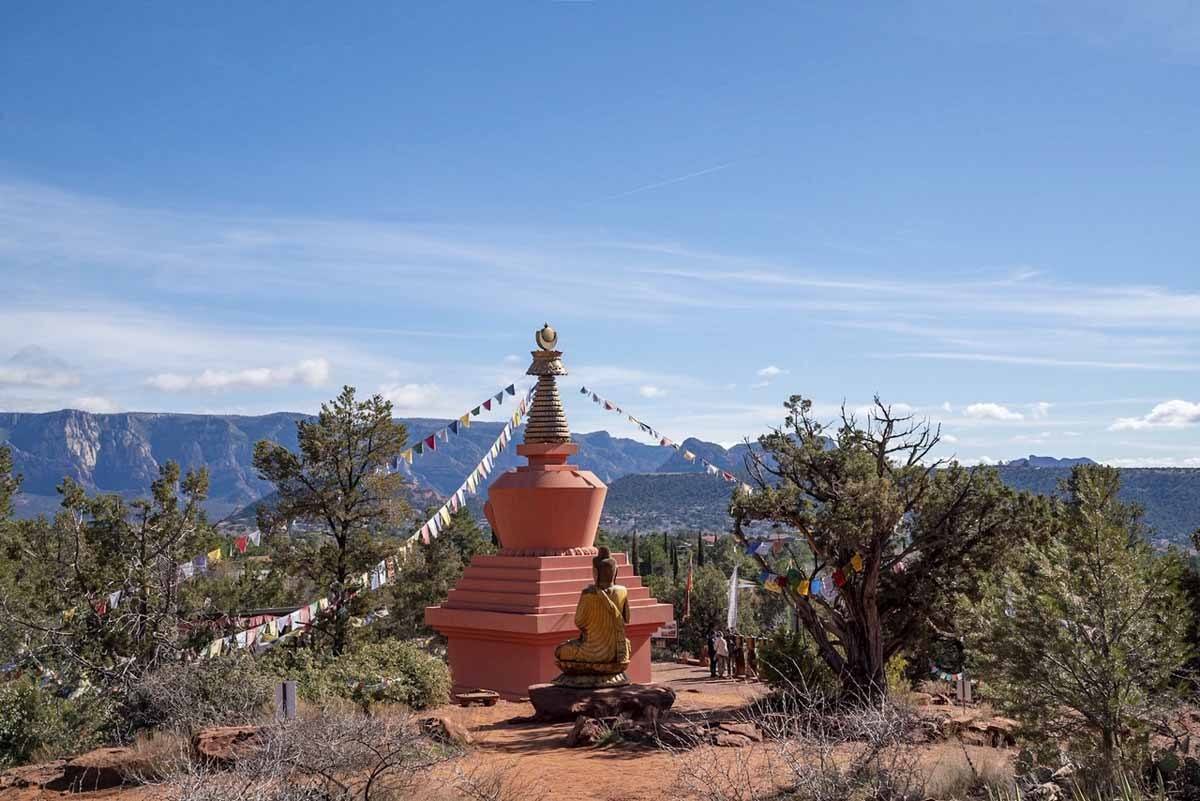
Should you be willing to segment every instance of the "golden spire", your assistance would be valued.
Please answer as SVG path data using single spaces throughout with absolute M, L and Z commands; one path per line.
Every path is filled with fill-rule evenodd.
M 557 342 L 557 332 L 548 323 L 535 334 L 535 342 L 540 350 L 532 351 L 533 360 L 526 375 L 537 376 L 537 383 L 533 403 L 528 417 L 524 438 L 524 444 L 561 444 L 570 442 L 570 432 L 556 382 L 556 376 L 568 374 L 561 360 L 562 353 L 555 349 Z

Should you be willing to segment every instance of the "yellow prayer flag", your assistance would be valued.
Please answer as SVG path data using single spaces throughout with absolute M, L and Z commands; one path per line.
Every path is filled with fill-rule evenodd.
M 404 461 L 411 465 L 414 459 L 413 450 L 409 449 L 402 453 L 402 457 Z
M 221 560 L 222 556 L 220 547 L 219 547 L 208 552 L 206 556 L 208 564 L 212 564 Z
M 62 618 L 66 623 L 73 619 L 77 611 L 78 610 L 73 607 L 63 611 Z
M 862 556 L 856 552 L 851 558 L 850 562 L 852 569 L 856 572 L 862 572 L 864 566 Z
M 449 525 L 451 522 L 451 517 L 447 507 L 443 506 L 439 511 L 439 516 L 444 524 Z
M 459 420 L 460 424 L 464 426 L 469 428 L 471 423 L 470 420 L 470 414 L 468 413 L 460 417 Z

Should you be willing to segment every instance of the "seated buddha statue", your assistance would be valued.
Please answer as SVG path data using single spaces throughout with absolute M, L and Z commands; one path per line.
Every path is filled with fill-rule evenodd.
M 593 558 L 593 583 L 582 591 L 575 614 L 575 624 L 580 630 L 580 636 L 558 646 L 555 652 L 556 662 L 562 673 L 554 682 L 561 686 L 584 687 L 619 686 L 630 683 L 624 673 L 630 663 L 631 645 L 626 636 L 626 625 L 629 620 L 628 589 L 615 583 L 617 564 L 606 547 L 600 547 L 598 555 Z

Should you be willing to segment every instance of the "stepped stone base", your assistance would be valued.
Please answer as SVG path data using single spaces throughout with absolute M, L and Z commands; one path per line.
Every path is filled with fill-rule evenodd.
M 653 720 L 670 709 L 677 696 L 671 688 L 662 685 L 644 684 L 588 689 L 565 687 L 554 684 L 539 684 L 528 688 L 529 698 L 535 709 L 537 719 L 549 722 L 571 721 L 581 716 L 589 718 L 612 718 L 623 714 L 635 720 Z
M 553 655 L 557 645 L 579 635 L 573 619 L 580 592 L 592 581 L 591 556 L 513 556 L 491 555 L 475 557 L 443 605 L 426 608 L 425 621 L 446 637 L 455 693 L 482 688 L 496 691 L 508 701 L 526 698 L 530 685 L 549 683 L 561 673 Z M 629 588 L 630 622 L 626 628 L 632 651 L 628 674 L 631 682 L 650 683 L 650 635 L 663 624 L 673 619 L 673 607 L 657 602 L 630 567 L 624 554 L 613 554 L 619 566 L 617 582 Z

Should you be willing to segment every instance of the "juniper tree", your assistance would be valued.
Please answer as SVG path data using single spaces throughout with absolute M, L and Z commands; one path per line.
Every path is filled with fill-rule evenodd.
M 1044 502 L 1004 487 L 994 469 L 970 469 L 931 457 L 941 433 L 924 421 L 897 414 L 878 400 L 862 422 L 844 409 L 836 425 L 825 424 L 814 418 L 811 401 L 794 395 L 787 401 L 785 425 L 759 438 L 760 449 L 751 449 L 747 465 L 756 487 L 752 494 L 737 489 L 730 503 L 736 538 L 743 539 L 747 524 L 758 521 L 778 523 L 798 531 L 808 549 L 788 549 L 781 556 L 755 557 L 761 566 L 780 574 L 796 570 L 784 594 L 822 659 L 839 681 L 846 694 L 862 698 L 886 693 L 885 664 L 902 649 L 915 646 L 934 627 L 952 631 L 954 601 L 960 595 L 978 597 L 981 579 L 1010 550 L 1034 535 Z M 833 593 L 810 594 L 812 580 L 820 576 Z
M 425 607 L 443 603 L 475 555 L 489 553 L 495 550 L 478 525 L 473 515 L 464 507 L 452 515 L 450 525 L 428 544 L 406 550 L 401 558 L 399 569 L 403 579 L 389 586 L 388 594 L 384 596 L 390 613 L 388 618 L 375 626 L 374 634 L 407 639 L 419 637 L 440 636 L 424 623 Z
M 127 683 L 158 664 L 178 658 L 186 645 L 181 635 L 190 610 L 178 566 L 210 547 L 217 537 L 205 520 L 201 505 L 207 494 L 208 478 L 204 470 L 181 476 L 178 464 L 167 462 L 151 486 L 151 498 L 129 502 L 114 494 L 89 497 L 81 486 L 68 478 L 58 487 L 63 506 L 52 522 L 43 518 L 11 524 L 3 537 L 0 561 L 10 591 L 4 594 L 5 615 L 26 630 L 28 643 L 55 664 L 63 680 L 77 675 L 101 686 Z
M 322 405 L 316 420 L 297 420 L 299 452 L 294 453 L 270 440 L 256 443 L 253 462 L 261 477 L 275 485 L 279 497 L 270 509 L 270 516 L 315 527 L 320 534 L 315 541 L 297 537 L 280 544 L 281 561 L 309 581 L 319 592 L 331 594 L 334 600 L 333 620 L 320 626 L 331 637 L 333 653 L 340 655 L 346 646 L 354 579 L 378 561 L 386 547 L 376 538 L 404 520 L 408 508 L 400 496 L 402 476 L 385 468 L 402 451 L 408 436 L 404 425 L 392 420 L 392 404 L 378 395 L 358 402 L 354 388 L 346 386 L 337 398 Z
M 1003 707 L 1021 721 L 1028 735 L 1043 743 L 1054 738 L 1071 740 L 1099 756 L 1100 779 L 1111 778 L 1114 769 L 1140 755 L 1154 713 L 1170 704 L 1175 673 L 1187 660 L 1186 634 L 1192 617 L 1179 583 L 1184 564 L 1175 554 L 1155 555 L 1146 541 L 1139 509 L 1118 502 L 1119 474 L 1115 468 L 1096 466 L 1076 466 L 1065 486 L 1066 500 L 1054 509 L 1054 536 L 1042 543 L 1032 543 L 988 584 L 984 599 L 974 608 L 967 651 Z

